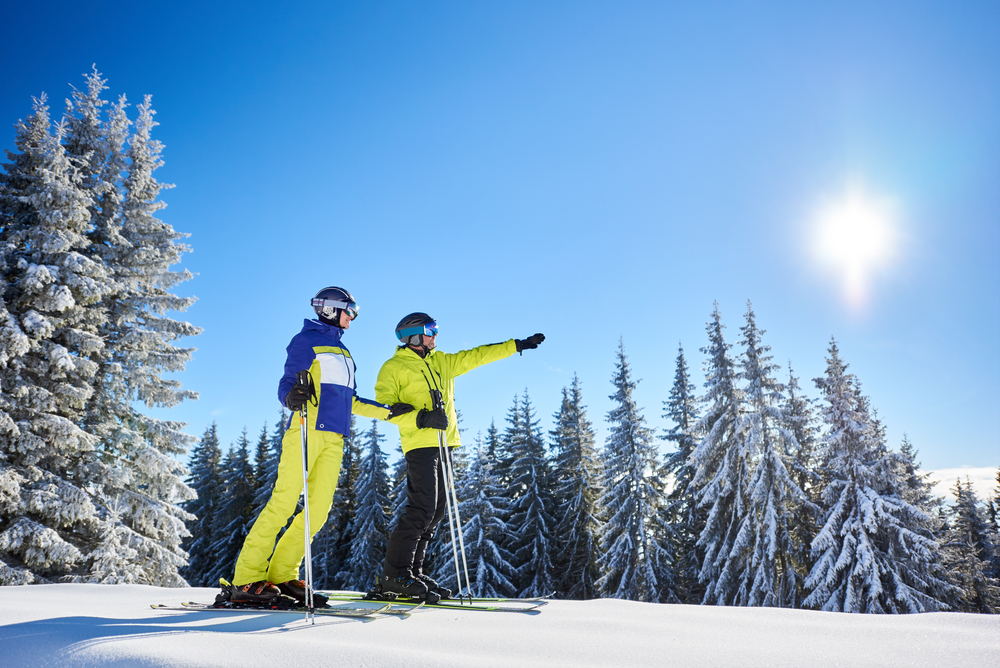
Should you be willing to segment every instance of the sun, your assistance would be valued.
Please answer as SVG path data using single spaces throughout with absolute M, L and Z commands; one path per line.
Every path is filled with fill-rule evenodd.
M 851 192 L 839 200 L 829 203 L 823 207 L 818 217 L 814 239 L 815 253 L 825 267 L 841 281 L 845 297 L 852 306 L 860 306 L 868 301 L 872 282 L 878 272 L 888 266 L 895 253 L 897 242 L 897 236 L 892 208 L 888 201 L 870 198 L 859 192 Z

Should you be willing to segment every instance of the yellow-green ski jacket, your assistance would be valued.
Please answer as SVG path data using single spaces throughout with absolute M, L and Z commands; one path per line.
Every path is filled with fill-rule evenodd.
M 502 343 L 485 345 L 455 353 L 444 353 L 434 349 L 423 359 L 410 347 L 398 347 L 392 358 L 385 362 L 379 371 L 375 387 L 376 401 L 391 406 L 400 402 L 412 405 L 416 410 L 392 421 L 399 426 L 402 449 L 404 453 L 417 448 L 438 447 L 438 430 L 416 428 L 416 417 L 420 409 L 433 410 L 430 391 L 437 388 L 442 392 L 450 425 L 446 431 L 446 444 L 451 447 L 461 446 L 454 402 L 454 378 L 482 365 L 509 357 L 516 352 L 516 342 L 512 339 Z

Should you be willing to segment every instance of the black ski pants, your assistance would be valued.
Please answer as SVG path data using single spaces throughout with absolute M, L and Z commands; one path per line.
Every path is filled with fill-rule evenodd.
M 392 579 L 409 573 L 415 576 L 421 574 L 427 547 L 447 510 L 447 492 L 439 448 L 418 448 L 405 453 L 407 470 L 406 505 L 397 525 L 389 537 L 383 574 Z M 446 448 L 448 459 L 452 459 L 452 448 Z

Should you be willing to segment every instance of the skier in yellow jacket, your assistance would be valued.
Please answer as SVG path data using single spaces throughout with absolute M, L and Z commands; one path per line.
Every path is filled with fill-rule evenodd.
M 454 448 L 460 445 L 454 397 L 454 379 L 479 366 L 508 357 L 523 350 L 536 348 L 546 338 L 540 333 L 523 340 L 512 339 L 502 343 L 485 345 L 455 353 L 442 353 L 435 348 L 438 325 L 428 314 L 419 312 L 406 315 L 396 327 L 396 335 L 402 344 L 380 370 L 375 385 L 376 401 L 386 405 L 407 404 L 417 409 L 393 420 L 400 430 L 401 444 L 407 467 L 407 504 L 397 526 L 389 537 L 384 568 L 375 590 L 431 600 L 451 594 L 422 571 L 427 546 L 447 510 L 443 466 L 439 452 L 438 433 L 443 429 L 449 459 Z M 434 400 L 435 393 L 440 393 L 440 403 Z

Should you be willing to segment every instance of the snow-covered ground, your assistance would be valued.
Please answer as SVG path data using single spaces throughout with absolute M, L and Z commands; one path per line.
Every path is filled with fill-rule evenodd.
M 618 600 L 553 601 L 534 615 L 427 609 L 404 618 L 388 617 L 365 619 L 318 617 L 313 627 L 297 615 L 273 613 L 165 612 L 150 609 L 152 603 L 175 604 L 185 600 L 212 600 L 215 592 L 209 589 L 160 589 L 152 586 L 64 585 L 0 587 L 0 665 L 13 667 L 196 666 L 228 667 L 321 666 L 445 668 L 560 666 L 795 667 L 974 666 L 989 668 L 1000 666 L 1000 616 L 941 613 L 899 616 L 854 615 L 805 611 L 645 604 Z

